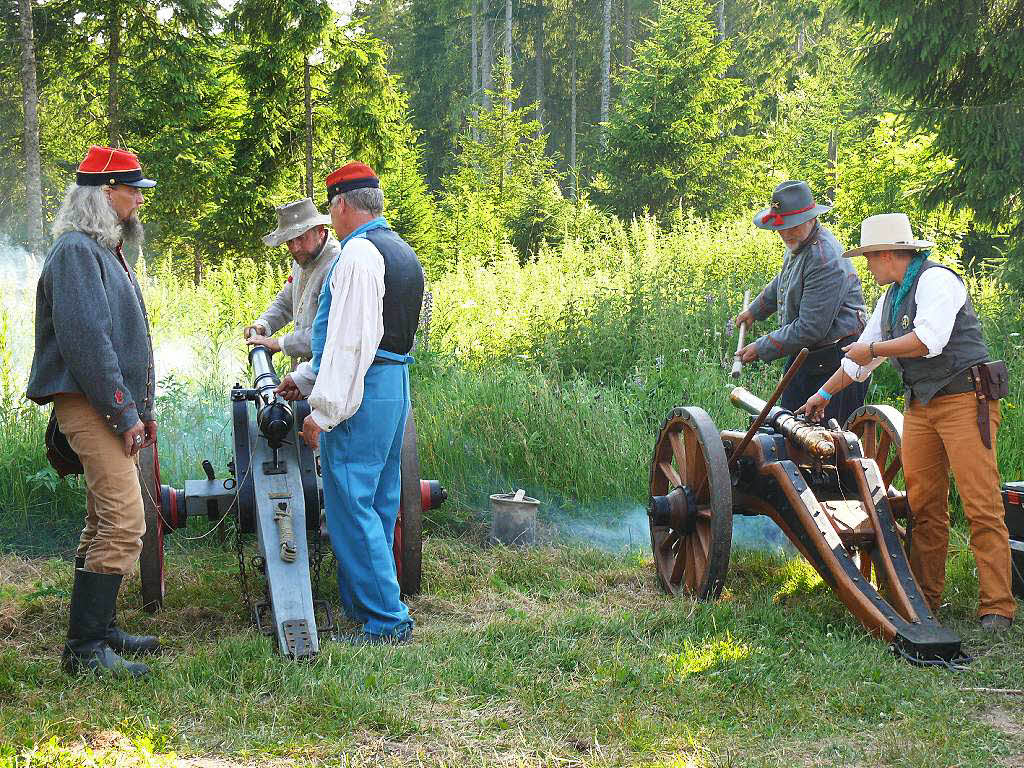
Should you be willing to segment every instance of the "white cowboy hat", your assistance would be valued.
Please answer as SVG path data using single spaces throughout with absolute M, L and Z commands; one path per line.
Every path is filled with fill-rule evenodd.
M 862 221 L 861 229 L 860 246 L 846 252 L 844 256 L 848 258 L 859 256 L 872 252 L 891 250 L 920 250 L 935 247 L 935 242 L 914 239 L 909 219 L 905 214 L 900 213 L 877 214 Z
M 305 198 L 275 208 L 278 220 L 277 229 L 261 238 L 266 246 L 275 247 L 303 234 L 315 226 L 332 224 L 329 216 L 321 215 L 310 198 Z

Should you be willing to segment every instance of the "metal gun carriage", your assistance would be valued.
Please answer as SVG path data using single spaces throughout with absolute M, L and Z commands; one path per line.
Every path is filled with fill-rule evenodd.
M 317 458 L 300 437 L 301 424 L 311 410 L 305 399 L 290 403 L 274 393 L 279 381 L 268 350 L 255 346 L 248 355 L 253 374 L 252 388 L 235 385 L 230 392 L 233 457 L 228 464 L 229 476 L 217 479 L 211 462 L 203 461 L 204 479 L 188 480 L 182 490 L 161 483 L 157 447 L 145 448 L 140 458 L 146 525 L 140 567 L 143 606 L 151 612 L 162 607 L 165 591 L 164 537 L 185 526 L 190 518 L 203 516 L 216 523 L 232 518 L 238 538 L 240 576 L 247 601 L 247 571 L 255 571 L 263 586 L 263 600 L 250 606 L 253 621 L 261 631 L 276 638 L 280 652 L 297 659 L 314 655 L 319 651 L 319 632 L 328 631 L 334 623 L 328 603 L 316 599 L 309 567 L 317 568 L 322 539 L 321 524 L 323 494 Z M 422 513 L 441 504 L 448 496 L 437 481 L 421 480 L 414 418 L 410 409 L 405 428 L 401 460 L 401 500 L 394 536 L 395 565 L 403 595 L 418 594 L 421 585 Z M 257 551 L 246 566 L 241 536 L 255 534 Z
M 717 600 L 725 583 L 731 547 L 734 515 L 764 515 L 772 520 L 867 630 L 887 641 L 895 652 L 914 663 L 953 663 L 964 658 L 959 637 L 936 621 L 910 570 L 907 552 L 913 537 L 905 495 L 892 484 L 899 474 L 899 412 L 884 406 L 866 406 L 853 414 L 844 429 L 834 421 L 826 426 L 811 424 L 774 404 L 786 380 L 767 403 L 739 386 L 731 391 L 730 402 L 754 416 L 749 431 L 717 430 L 707 412 L 696 406 L 673 408 L 660 427 L 649 472 L 649 515 L 652 549 L 659 584 L 670 594 L 687 594 L 704 601 Z

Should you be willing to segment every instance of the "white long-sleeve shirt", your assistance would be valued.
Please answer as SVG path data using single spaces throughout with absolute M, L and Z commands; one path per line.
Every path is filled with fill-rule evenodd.
M 918 281 L 915 293 L 917 307 L 913 331 L 929 351 L 924 357 L 934 357 L 940 354 L 949 341 L 957 314 L 966 302 L 967 294 L 964 283 L 952 272 L 943 268 L 933 268 L 925 271 Z M 868 344 L 882 340 L 882 315 L 885 298 L 884 293 L 876 303 L 874 310 L 858 341 Z M 862 366 L 844 356 L 841 363 L 845 373 L 856 381 L 865 381 L 875 369 L 888 358 L 879 357 Z
M 355 237 L 345 244 L 330 277 L 331 304 L 328 316 L 327 334 L 318 373 L 314 373 L 310 362 L 301 363 L 292 374 L 292 379 L 309 401 L 313 419 L 321 429 L 328 431 L 357 412 L 363 399 L 364 379 L 383 337 L 384 259 L 377 249 L 367 238 Z

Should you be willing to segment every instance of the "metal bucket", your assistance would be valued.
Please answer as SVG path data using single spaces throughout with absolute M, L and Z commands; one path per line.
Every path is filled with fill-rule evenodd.
M 509 546 L 528 547 L 534 545 L 536 538 L 536 523 L 539 501 L 518 492 L 516 494 L 506 493 L 490 495 L 492 518 L 489 542 Z

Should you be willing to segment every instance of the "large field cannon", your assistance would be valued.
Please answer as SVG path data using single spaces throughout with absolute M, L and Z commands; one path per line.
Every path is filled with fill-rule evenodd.
M 926 603 L 911 572 L 905 546 L 909 516 L 904 495 L 894 484 L 900 474 L 897 412 L 885 408 L 855 413 L 846 430 L 833 421 L 827 426 L 814 425 L 773 404 L 786 380 L 767 403 L 739 386 L 731 391 L 731 402 L 754 417 L 749 431 L 718 430 L 705 410 L 692 406 L 673 409 L 659 429 L 649 474 L 651 544 L 659 583 L 670 594 L 684 593 L 705 601 L 718 599 L 725 583 L 731 547 L 734 515 L 762 515 L 771 518 L 867 630 L 887 641 L 896 653 L 915 663 L 951 663 L 963 658 L 960 638 L 938 622 Z
M 218 525 L 231 518 L 236 529 L 240 571 L 245 599 L 249 601 L 249 579 L 261 581 L 263 599 L 249 606 L 255 625 L 276 638 L 280 652 L 298 659 L 319 652 L 318 613 L 321 617 L 319 631 L 326 631 L 332 623 L 330 606 L 316 599 L 310 567 L 318 568 L 323 537 L 321 531 L 322 489 L 317 458 L 298 434 L 310 407 L 305 400 L 290 403 L 274 393 L 279 381 L 266 348 L 254 347 L 249 355 L 254 380 L 251 389 L 236 385 L 230 392 L 233 450 L 228 477 L 217 478 L 209 460 L 202 463 L 206 478 L 186 481 L 183 490 L 161 484 L 157 446 L 143 450 L 141 461 L 146 527 L 140 563 L 143 606 L 152 612 L 162 607 L 165 588 L 164 537 L 185 526 L 190 518 L 203 517 Z M 447 494 L 437 481 L 421 480 L 414 419 L 411 410 L 406 421 L 401 460 L 401 505 L 394 534 L 395 565 L 403 595 L 417 594 L 421 588 L 422 513 L 444 502 Z M 243 536 L 256 536 L 256 554 L 247 558 L 243 553 Z

